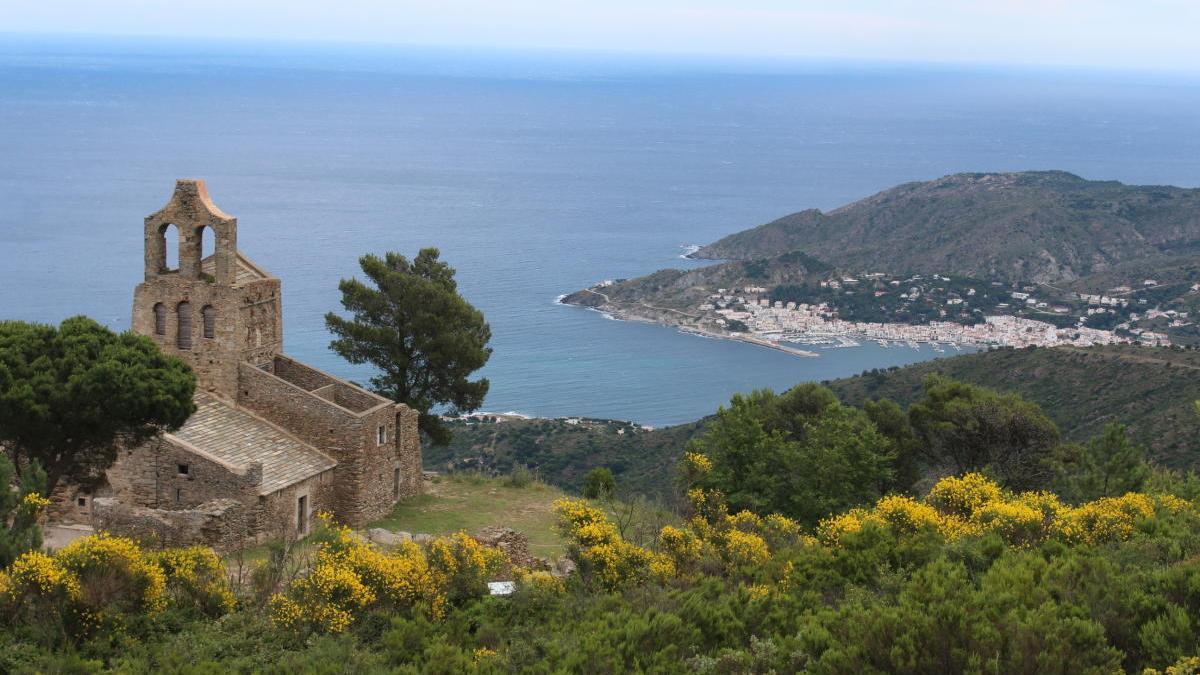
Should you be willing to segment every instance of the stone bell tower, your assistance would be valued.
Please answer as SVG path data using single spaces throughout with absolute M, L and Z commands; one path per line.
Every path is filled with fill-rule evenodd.
M 245 361 L 257 364 L 268 362 L 282 349 L 281 285 L 278 279 L 266 273 L 237 250 L 237 220 L 215 207 L 202 180 L 178 179 L 171 199 L 162 209 L 144 219 L 144 281 L 135 288 L 132 323 L 133 331 L 153 338 L 165 352 L 184 358 L 196 371 L 198 389 L 236 400 L 239 363 Z M 173 227 L 178 237 L 178 268 L 170 269 L 167 263 L 167 234 Z M 214 237 L 214 253 L 203 258 L 204 237 Z

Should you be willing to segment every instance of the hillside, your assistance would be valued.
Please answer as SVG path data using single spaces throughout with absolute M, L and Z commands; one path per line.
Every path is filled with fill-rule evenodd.
M 1041 405 L 1059 427 L 1067 441 L 1083 441 L 1097 433 L 1112 419 L 1129 425 L 1133 437 L 1150 448 L 1152 457 L 1164 466 L 1200 469 L 1200 422 L 1192 403 L 1200 398 L 1200 351 L 1121 346 L 1083 348 L 1061 347 L 1050 349 L 1000 349 L 926 362 L 893 370 L 872 372 L 828 383 L 844 402 L 859 404 L 867 398 L 890 398 L 905 406 L 920 396 L 922 382 L 928 374 L 939 373 L 963 381 L 1021 395 Z
M 1054 283 L 1075 280 L 1122 266 L 1141 266 L 1177 256 L 1195 254 L 1200 246 L 1200 190 L 1163 186 L 1132 186 L 1113 181 L 1090 181 L 1062 171 L 955 174 L 931 181 L 903 184 L 826 213 L 811 208 L 724 238 L 694 253 L 697 258 L 743 260 L 770 257 L 797 250 L 842 268 L 928 274 L 941 273 L 1016 282 Z
M 630 423 L 610 420 L 519 419 L 496 422 L 476 421 L 458 421 L 450 424 L 455 439 L 445 448 L 431 446 L 424 449 L 424 466 L 434 470 L 477 470 L 492 474 L 507 474 L 520 465 L 527 467 L 543 480 L 568 490 L 578 491 L 585 474 L 594 467 L 605 466 L 613 470 L 621 488 L 637 494 L 666 497 L 671 487 L 670 477 L 684 445 L 701 428 L 699 422 L 656 429 L 646 429 Z
M 750 285 L 775 286 L 802 282 L 812 274 L 831 272 L 830 266 L 801 252 L 788 252 L 762 259 L 729 262 L 686 271 L 674 269 L 661 270 L 646 276 L 572 293 L 561 299 L 564 303 L 619 312 L 623 317 L 663 321 L 670 324 L 690 325 L 697 316 L 691 310 L 704 302 L 712 289 Z
M 1134 440 L 1148 445 L 1155 460 L 1168 467 L 1200 469 L 1200 421 L 1193 409 L 1193 401 L 1200 400 L 1200 351 L 1119 347 L 1031 349 L 998 349 L 953 357 L 827 382 L 844 402 L 858 405 L 868 398 L 890 398 L 906 406 L 920 396 L 923 379 L 934 372 L 998 390 L 1015 392 L 1041 405 L 1062 431 L 1066 440 L 1082 442 L 1100 431 L 1112 419 L 1128 424 Z M 673 469 L 688 440 L 703 429 L 703 421 L 649 431 L 625 422 L 546 420 L 535 419 L 498 422 L 454 423 L 455 440 L 447 448 L 425 448 L 425 466 L 435 469 L 481 470 L 502 474 L 521 464 L 530 467 L 545 481 L 572 491 L 577 490 L 584 474 L 594 466 L 610 466 L 622 486 L 636 493 L 666 497 L 673 484 Z

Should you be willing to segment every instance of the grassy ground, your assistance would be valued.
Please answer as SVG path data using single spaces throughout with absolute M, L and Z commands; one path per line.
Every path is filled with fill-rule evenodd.
M 539 482 L 532 482 L 522 487 L 510 487 L 505 479 L 492 479 L 474 475 L 457 474 L 440 476 L 434 482 L 426 483 L 426 493 L 397 505 L 392 515 L 372 525 L 395 531 L 406 531 L 412 533 L 447 534 L 462 530 L 472 534 L 490 525 L 509 527 L 527 536 L 532 554 L 548 558 L 560 557 L 564 551 L 562 542 L 554 528 L 555 519 L 551 503 L 565 494 L 559 489 Z

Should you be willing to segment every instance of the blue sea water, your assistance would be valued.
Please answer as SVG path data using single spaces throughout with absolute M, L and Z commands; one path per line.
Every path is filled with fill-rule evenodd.
M 141 219 L 166 201 L 176 177 L 204 177 L 217 204 L 239 218 L 241 250 L 284 280 L 286 351 L 332 372 L 362 380 L 368 375 L 331 355 L 321 316 L 338 305 L 337 281 L 353 273 L 362 253 L 436 246 L 457 269 L 461 290 L 489 318 L 494 334 L 487 410 L 623 418 L 656 425 L 689 420 L 711 412 L 734 392 L 824 379 L 939 356 L 927 348 L 832 348 L 809 360 L 739 343 L 689 336 L 669 328 L 608 320 L 598 313 L 554 304 L 555 297 L 597 281 L 698 264 L 678 258 L 683 245 L 705 242 L 806 207 L 832 208 L 895 184 L 957 172 L 1059 168 L 1097 179 L 1196 186 L 1200 180 L 1200 81 L 1181 76 L 855 64 L 722 62 L 605 56 L 95 40 L 0 38 L 0 317 L 53 322 L 84 312 L 119 330 L 128 327 L 131 293 L 141 274 Z

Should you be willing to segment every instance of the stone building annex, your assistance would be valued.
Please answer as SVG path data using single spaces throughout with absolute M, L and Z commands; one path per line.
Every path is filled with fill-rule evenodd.
M 415 411 L 284 356 L 281 283 L 237 250 L 237 220 L 218 209 L 210 200 L 203 180 L 179 180 L 169 204 L 145 219 L 144 281 L 134 291 L 132 329 L 155 340 L 164 351 L 188 361 L 197 376 L 196 412 L 177 432 L 164 434 L 144 445 L 122 451 L 103 484 L 93 490 L 67 490 L 56 509 L 61 520 L 93 524 L 98 529 L 155 539 L 164 544 L 201 543 L 223 546 L 273 532 L 307 533 L 315 513 L 325 511 L 356 527 L 388 514 L 397 500 L 421 491 L 421 456 Z M 166 232 L 177 227 L 179 244 L 178 269 L 167 269 Z M 215 239 L 215 253 L 202 259 L 202 243 L 206 228 Z

